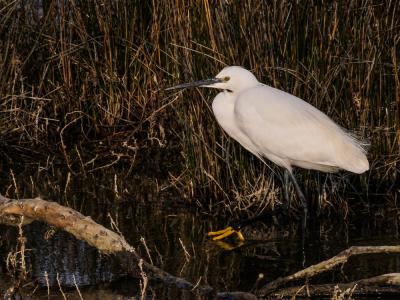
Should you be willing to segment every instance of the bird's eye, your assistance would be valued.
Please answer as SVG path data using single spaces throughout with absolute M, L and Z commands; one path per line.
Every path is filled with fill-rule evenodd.
M 231 77 L 227 76 L 222 79 L 226 82 L 230 80 L 230 78 Z

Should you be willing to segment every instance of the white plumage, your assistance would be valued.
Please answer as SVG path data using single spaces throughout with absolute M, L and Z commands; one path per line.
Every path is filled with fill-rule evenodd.
M 362 143 L 358 141 L 351 135 L 336 124 L 326 115 L 311 105 L 297 97 L 261 83 L 248 71 L 240 67 L 233 66 L 224 68 L 215 78 L 230 78 L 225 82 L 216 83 L 207 87 L 225 88 L 223 92 L 219 93 L 215 98 L 212 105 L 215 116 L 218 122 L 225 131 L 245 148 L 258 157 L 264 157 L 291 172 L 293 166 L 329 172 L 334 172 L 342 169 L 356 173 L 362 173 L 369 169 L 369 164 Z M 241 81 L 238 85 L 235 81 Z

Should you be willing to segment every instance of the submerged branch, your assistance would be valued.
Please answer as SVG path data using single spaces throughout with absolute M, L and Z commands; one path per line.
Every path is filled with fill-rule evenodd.
M 327 260 L 321 262 L 315 265 L 313 265 L 286 277 L 282 277 L 275 280 L 258 290 L 257 295 L 262 296 L 268 295 L 280 287 L 289 282 L 301 279 L 309 278 L 332 269 L 337 266 L 346 263 L 351 256 L 365 254 L 388 253 L 400 253 L 400 246 L 353 246 L 341 252 L 337 255 Z
M 33 221 L 40 221 L 64 230 L 72 234 L 78 239 L 83 240 L 103 253 L 112 254 L 120 261 L 120 265 L 132 276 L 138 277 L 140 273 L 139 262 L 150 279 L 160 281 L 166 285 L 203 294 L 210 294 L 222 299 L 257 299 L 252 293 L 238 292 L 217 292 L 212 288 L 208 286 L 197 286 L 182 278 L 174 276 L 159 268 L 151 264 L 144 261 L 136 252 L 134 248 L 125 241 L 124 237 L 112 231 L 97 223 L 91 219 L 72 209 L 61 205 L 57 203 L 44 200 L 40 198 L 20 199 L 18 200 L 10 199 L 0 195 L 0 223 L 16 226 L 20 223 L 20 217 L 24 217 L 24 225 L 31 223 Z
M 291 287 L 278 290 L 268 295 L 270 296 L 280 298 L 291 297 L 296 294 L 299 297 L 329 297 L 336 293 L 361 296 L 366 295 L 370 296 L 377 295 L 399 294 L 400 282 L 400 273 L 391 273 L 389 274 L 385 274 L 369 278 L 363 279 L 348 283 L 323 284 Z

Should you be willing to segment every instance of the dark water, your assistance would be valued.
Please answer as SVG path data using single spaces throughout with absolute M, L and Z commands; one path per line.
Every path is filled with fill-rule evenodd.
M 398 243 L 398 220 L 396 212 L 387 213 L 388 199 L 381 197 L 381 208 L 353 210 L 348 221 L 344 222 L 341 217 L 335 216 L 328 221 L 311 220 L 304 246 L 299 236 L 299 222 L 274 218 L 255 223 L 244 230 L 247 240 L 242 246 L 228 251 L 210 240 L 206 235 L 207 231 L 225 226 L 229 221 L 227 216 L 212 217 L 194 210 L 187 201 L 168 192 L 168 185 L 155 185 L 151 180 L 145 181 L 139 178 L 126 179 L 120 174 L 108 172 L 69 179 L 66 172 L 54 170 L 42 170 L 27 174 L 26 171 L 15 174 L 19 197 L 42 195 L 46 199 L 55 200 L 78 210 L 110 228 L 110 216 L 128 241 L 137 248 L 143 257 L 169 272 L 193 282 L 211 285 L 220 291 L 253 290 L 259 274 L 263 274 L 266 281 L 270 281 L 326 259 L 353 245 L 394 245 Z M 23 228 L 27 242 L 26 258 L 29 268 L 29 275 L 33 281 L 32 286 L 39 286 L 32 297 L 47 299 L 47 285 L 51 285 L 50 294 L 53 299 L 61 299 L 59 284 L 69 299 L 78 299 L 77 286 L 85 299 L 129 299 L 140 294 L 140 280 L 129 279 L 110 256 L 102 255 L 82 241 L 78 241 L 68 233 L 51 229 L 47 225 L 36 222 Z M 371 255 L 352 258 L 344 267 L 317 277 L 310 282 L 347 282 L 376 275 L 400 271 L 400 258 L 395 255 Z M 10 251 L 15 250 L 17 229 L 1 226 L 2 275 L 0 279 L 1 291 L 10 286 L 11 278 L 6 273 L 5 258 Z M 149 297 L 158 299 L 191 298 L 189 293 L 152 285 L 148 290 Z M 2 180 L 1 192 L 17 192 L 6 175 Z

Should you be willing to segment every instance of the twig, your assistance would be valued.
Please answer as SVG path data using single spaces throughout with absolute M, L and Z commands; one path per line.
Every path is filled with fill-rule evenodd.
M 70 171 L 74 174 L 75 174 L 72 169 L 71 166 L 71 165 L 67 152 L 66 153 L 67 148 L 64 142 L 63 135 L 65 130 L 71 125 L 75 123 L 80 120 L 83 116 L 82 114 L 81 116 L 79 116 L 68 123 L 62 128 L 59 134 L 62 148 L 62 152 L 66 161 L 68 167 Z M 75 112 L 71 112 L 66 115 L 76 113 L 83 113 L 80 111 L 73 111 Z
M 144 260 L 140 259 L 139 264 L 138 263 L 140 270 L 140 274 L 142 278 L 141 294 L 141 300 L 144 300 L 146 295 L 146 292 L 148 284 L 148 278 L 146 273 L 144 272 L 143 267 L 143 261 Z
M 16 179 L 14 173 L 12 169 L 10 169 L 10 173 L 12 178 L 15 191 L 17 198 L 19 198 L 19 192 L 18 187 L 16 181 Z
M 143 245 L 144 245 L 146 252 L 151 264 L 153 264 L 153 263 L 150 253 L 149 249 L 143 236 L 142 238 L 141 236 L 140 240 Z
M 47 271 L 45 271 L 44 274 L 45 279 L 46 283 L 47 291 L 47 295 L 49 298 L 50 294 L 50 290 L 49 277 Z
M 77 291 L 81 300 L 83 300 L 83 298 L 79 288 L 76 281 L 75 275 L 73 273 L 73 281 Z
M 59 274 L 57 271 L 56 277 L 59 289 L 64 299 L 65 300 L 67 300 L 67 298 L 62 289 L 61 284 L 59 278 Z
M 24 221 L 24 216 L 22 216 L 21 219 L 20 223 L 18 226 L 18 239 L 20 251 L 20 262 L 21 266 L 20 271 L 21 269 L 21 275 L 24 281 L 27 277 L 26 261 L 25 258 L 25 249 L 26 239 L 24 236 L 23 228 L 22 228 Z
M 179 240 L 179 241 L 184 251 L 185 257 L 187 262 L 188 261 L 189 261 L 191 257 L 191 256 L 187 250 L 184 244 L 181 239 L 180 237 Z

